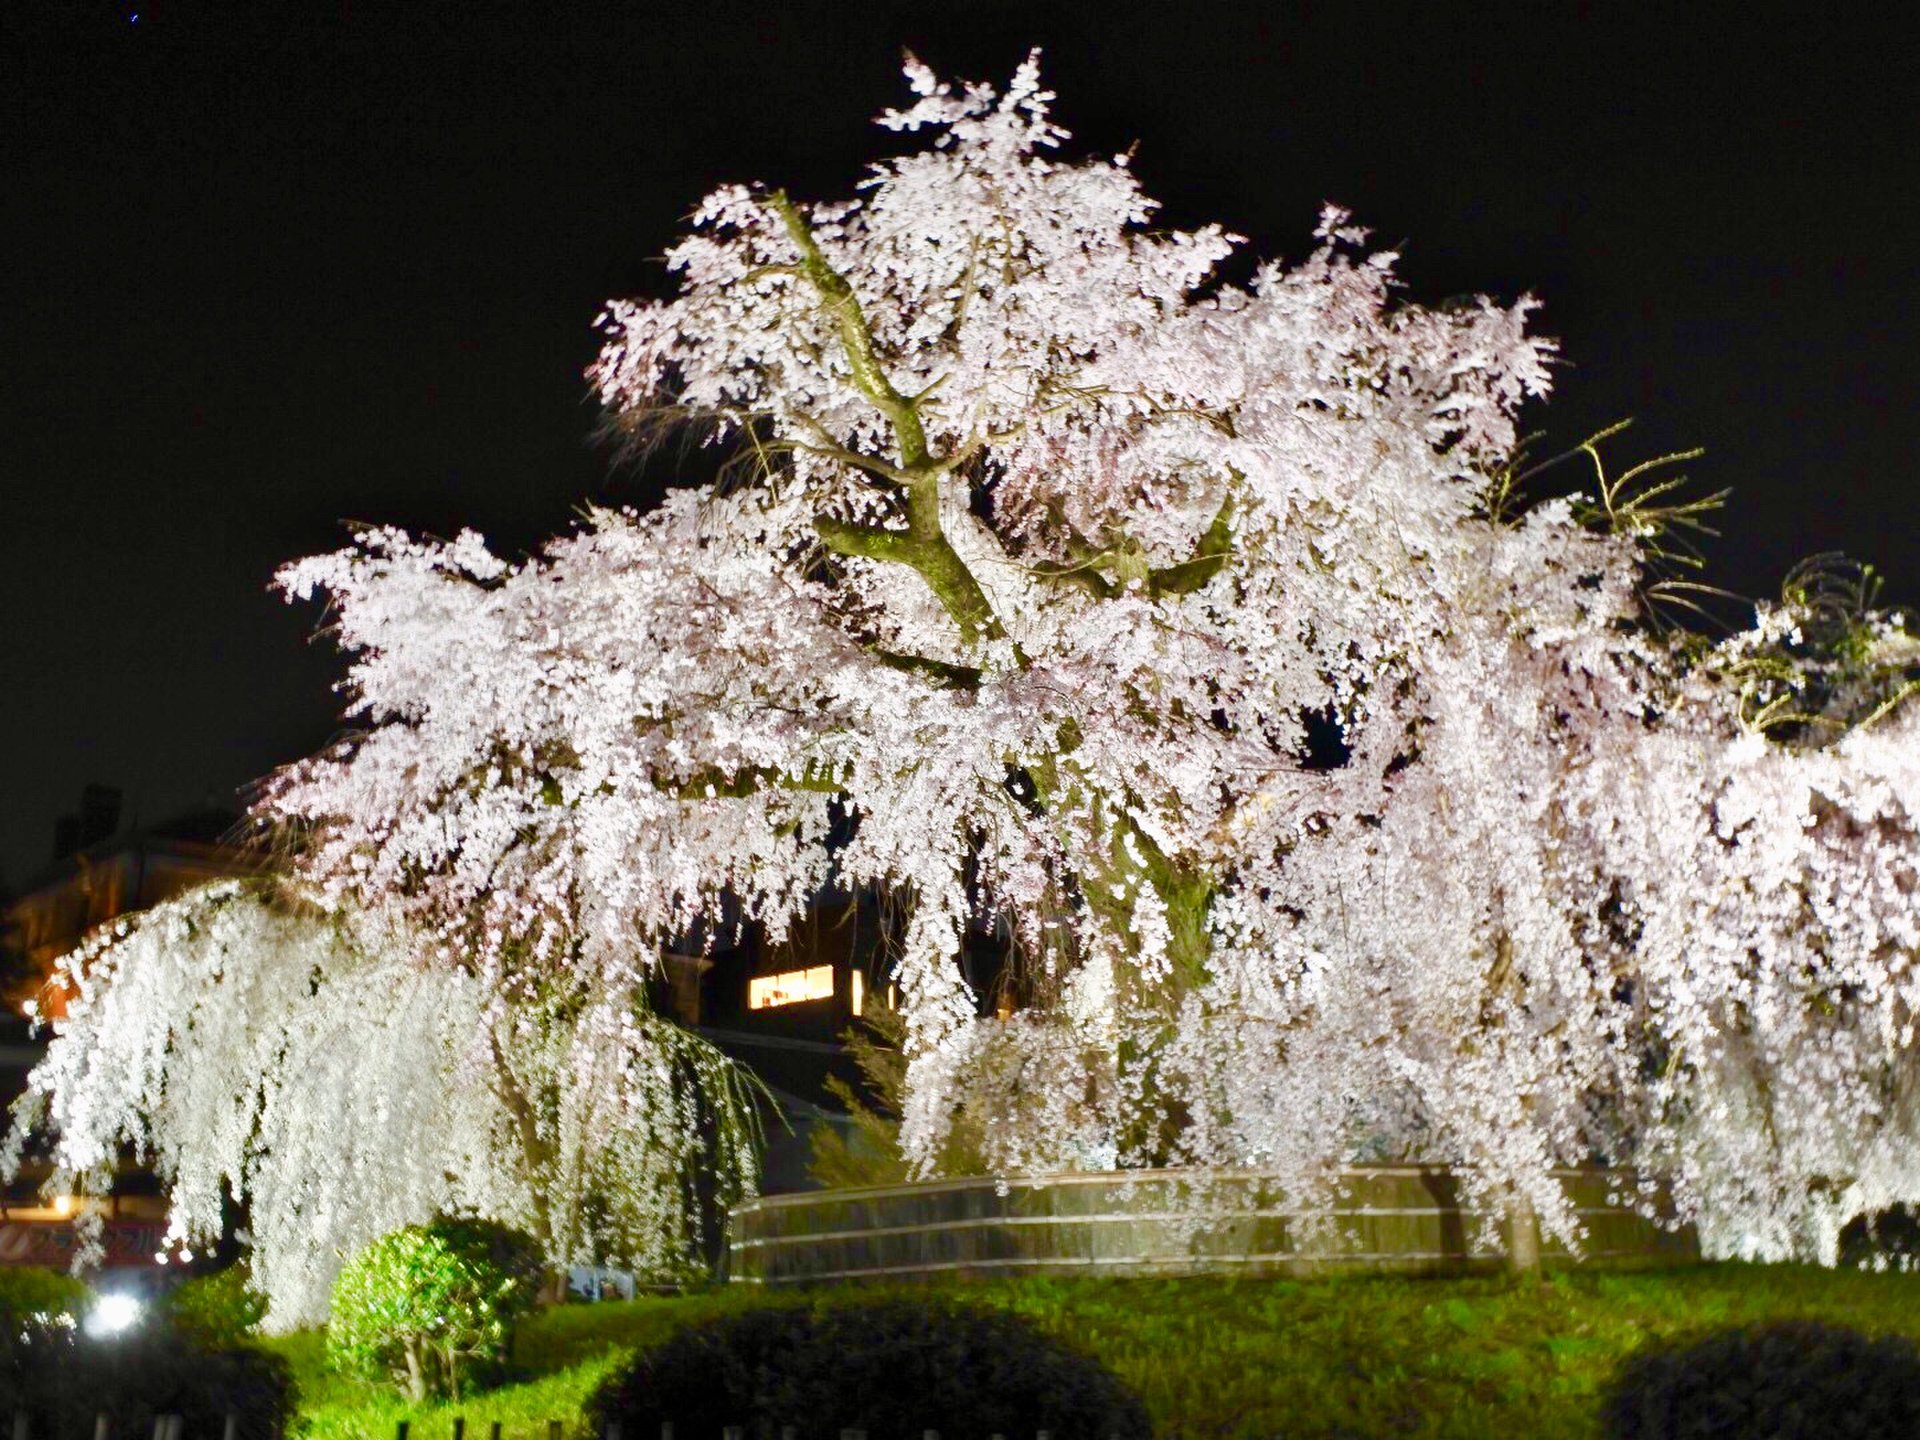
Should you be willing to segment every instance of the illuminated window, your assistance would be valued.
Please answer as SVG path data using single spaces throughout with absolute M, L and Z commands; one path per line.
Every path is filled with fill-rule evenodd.
M 751 978 L 749 982 L 749 1010 L 757 1010 L 819 999 L 831 998 L 834 992 L 834 968 L 829 965 L 807 969 Z
M 859 1016 L 863 1014 L 864 991 L 864 975 L 856 969 L 850 973 L 851 987 L 851 1011 L 854 1016 Z

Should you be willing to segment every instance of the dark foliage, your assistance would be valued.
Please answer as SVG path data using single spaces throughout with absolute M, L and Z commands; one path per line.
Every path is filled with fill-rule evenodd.
M 237 1415 L 242 1440 L 265 1440 L 284 1431 L 293 1414 L 296 1394 L 286 1360 L 251 1349 L 208 1350 L 163 1327 L 92 1341 L 61 1322 L 12 1321 L 0 1342 L 0 1415 L 27 1414 L 31 1434 L 42 1436 L 94 1435 L 97 1415 L 108 1415 L 112 1440 L 149 1440 L 157 1415 L 181 1415 L 187 1435 L 222 1435 L 226 1415 Z
M 1891 1268 L 1903 1270 L 1920 1270 L 1920 1211 L 1909 1205 L 1896 1205 L 1886 1209 L 1856 1216 L 1842 1229 L 1839 1239 L 1839 1265 L 1857 1268 Z
M 0 1317 L 26 1322 L 54 1323 L 62 1318 L 75 1324 L 85 1313 L 93 1295 L 89 1287 L 68 1273 L 38 1266 L 0 1266 Z
M 241 1264 L 193 1277 L 167 1293 L 162 1306 L 166 1323 L 193 1343 L 210 1350 L 240 1346 L 256 1333 L 267 1309 L 265 1298 L 251 1288 L 250 1271 Z
M 864 1429 L 874 1436 L 915 1435 L 932 1428 L 948 1440 L 1049 1431 L 1057 1440 L 1146 1440 L 1152 1430 L 1142 1403 L 1097 1361 L 1065 1347 L 1014 1315 L 931 1298 L 855 1298 L 753 1310 L 690 1327 L 610 1376 L 587 1407 L 594 1434 L 616 1421 L 627 1435 L 656 1435 L 663 1420 L 689 1435 L 718 1434 L 724 1425 L 745 1425 L 751 1437 L 773 1437 L 792 1425 L 799 1440 L 836 1436 L 843 1427 Z
M 1853 1330 L 1807 1321 L 1786 1321 L 1719 1332 L 1641 1351 L 1624 1365 L 1603 1399 L 1603 1417 L 1606 1440 L 1903 1440 L 1920 1435 L 1920 1347 L 1904 1337 L 1871 1338 Z

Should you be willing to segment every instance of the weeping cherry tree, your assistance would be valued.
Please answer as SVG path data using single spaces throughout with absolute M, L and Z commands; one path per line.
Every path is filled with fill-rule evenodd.
M 372 914 L 408 939 L 412 967 L 488 1022 L 448 1051 L 456 1078 L 521 1063 L 502 1022 L 536 997 L 640 994 L 664 941 L 740 916 L 777 942 L 828 883 L 893 896 L 908 1068 L 902 1148 L 925 1174 L 962 1116 L 996 1172 L 1148 1166 L 1260 1167 L 1306 1202 L 1355 1161 L 1416 1158 L 1458 1165 L 1468 1196 L 1575 1247 L 1581 1230 L 1550 1171 L 1595 1160 L 1659 1165 L 1720 1249 L 1817 1253 L 1816 1196 L 1915 1197 L 1913 912 L 1920 745 L 1898 685 L 1815 744 L 1787 743 L 1779 643 L 1739 637 L 1716 650 L 1677 636 L 1655 609 L 1681 534 L 1701 518 L 1660 461 L 1594 477 L 1584 495 L 1529 501 L 1517 412 L 1549 391 L 1553 345 L 1527 331 L 1531 300 L 1418 306 L 1398 294 L 1393 257 L 1330 207 L 1304 260 L 1220 278 L 1237 236 L 1160 228 L 1126 157 L 1069 161 L 1032 59 L 1002 92 L 906 67 L 913 101 L 881 122 L 921 143 L 873 167 L 853 199 L 811 204 L 777 189 L 730 185 L 708 197 L 669 256 L 670 294 L 609 305 L 593 381 L 615 427 L 640 449 L 689 433 L 727 457 L 719 478 L 640 513 L 602 509 L 524 563 L 499 559 L 472 533 L 441 543 L 382 528 L 282 572 L 290 597 L 326 597 L 363 733 L 274 778 L 259 816 L 297 835 L 300 893 L 320 915 Z M 1013 1014 L 997 1016 L 957 963 L 970 926 L 1005 936 Z M 105 1028 L 51 1060 L 40 1087 L 65 1102 Z M 608 1067 L 645 1042 L 622 1018 L 587 1027 Z M 102 1138 L 126 1121 L 70 1101 L 61 1122 Z M 1876 642 L 1891 656 L 1908 632 L 1876 611 Z

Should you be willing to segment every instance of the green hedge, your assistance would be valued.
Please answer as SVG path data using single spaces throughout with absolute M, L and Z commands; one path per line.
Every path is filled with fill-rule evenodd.
M 1006 1310 L 962 1303 L 942 1294 L 868 1297 L 855 1293 L 811 1303 L 788 1303 L 696 1322 L 617 1369 L 586 1407 L 591 1432 L 657 1436 L 666 1421 L 688 1435 L 710 1435 L 739 1424 L 761 1440 L 773 1440 L 791 1427 L 800 1440 L 830 1439 L 849 1427 L 878 1435 L 914 1435 L 936 1429 L 945 1440 L 978 1440 L 1044 1431 L 1060 1440 L 1150 1440 L 1151 1426 L 1144 1405 L 1103 1364 Z
M 1647 1344 L 1682 1341 L 1703 1331 L 1798 1318 L 1920 1340 L 1920 1276 L 1787 1266 L 1712 1264 L 1640 1274 L 1562 1274 L 1547 1284 L 1515 1284 L 1496 1278 L 1414 1280 L 1389 1276 L 1275 1281 L 1050 1278 L 943 1284 L 912 1293 L 946 1294 L 1020 1314 L 1043 1332 L 1091 1352 L 1143 1400 L 1158 1435 L 1194 1440 L 1328 1440 L 1391 1435 L 1397 1440 L 1479 1440 L 1506 1435 L 1599 1440 L 1600 1399 L 1624 1362 Z M 392 1389 L 373 1389 L 327 1370 L 318 1332 L 265 1342 L 294 1359 L 307 1399 L 305 1440 L 367 1440 L 409 1417 L 414 1440 L 451 1440 L 453 1415 L 466 1415 L 469 1437 L 497 1417 L 511 1434 L 543 1435 L 550 1418 L 579 1433 L 589 1396 L 625 1359 L 711 1317 L 792 1303 L 792 1294 L 734 1286 L 672 1298 L 558 1307 L 531 1315 L 518 1331 L 512 1362 L 516 1382 L 459 1405 L 410 1406 Z

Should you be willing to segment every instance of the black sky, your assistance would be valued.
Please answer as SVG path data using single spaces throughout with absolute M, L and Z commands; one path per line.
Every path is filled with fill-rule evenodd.
M 659 290 L 658 256 L 700 194 L 721 180 L 766 179 L 819 199 L 848 193 L 863 163 L 896 142 L 866 122 L 901 96 L 897 54 L 906 44 L 945 73 L 1000 79 L 1037 43 L 1064 122 L 1091 151 L 1139 146 L 1137 168 L 1176 224 L 1219 218 L 1267 254 L 1302 255 L 1321 200 L 1338 199 L 1405 253 L 1414 298 L 1535 290 L 1567 355 L 1558 399 L 1530 419 L 1563 444 L 1626 414 L 1640 418 L 1630 449 L 1706 445 L 1701 480 L 1736 490 L 1711 575 L 1742 593 L 1768 592 L 1797 556 L 1843 548 L 1889 572 L 1896 598 L 1920 598 L 1920 501 L 1916 501 L 1916 129 L 1907 37 L 1805 13 L 1783 29 L 1699 7 L 1118 4 L 706 5 L 259 3 L 121 5 L 13 0 L 0 13 L 0 434 L 0 880 L 23 881 L 49 857 L 54 818 L 90 779 L 123 785 L 147 822 L 216 796 L 324 742 L 333 728 L 335 657 L 305 640 L 316 616 L 279 605 L 263 589 L 279 561 L 338 543 L 347 517 L 450 533 L 471 524 L 511 552 L 532 547 L 590 497 L 643 503 L 661 477 L 610 473 L 582 378 L 604 297 Z

